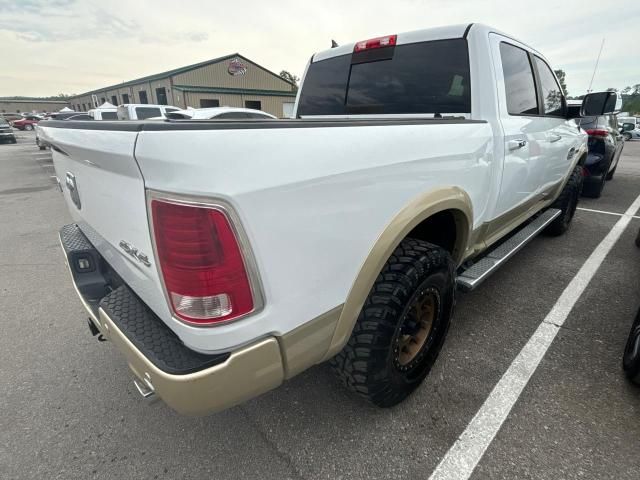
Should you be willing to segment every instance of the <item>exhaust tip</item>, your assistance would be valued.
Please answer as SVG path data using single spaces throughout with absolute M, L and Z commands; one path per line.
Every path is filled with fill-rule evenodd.
M 133 382 L 138 392 L 144 400 L 151 400 L 155 395 L 155 390 L 152 384 L 148 378 L 141 380 L 134 376 Z

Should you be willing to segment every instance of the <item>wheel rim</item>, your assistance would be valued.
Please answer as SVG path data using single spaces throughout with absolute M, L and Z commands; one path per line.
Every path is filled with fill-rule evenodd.
M 636 327 L 630 335 L 626 345 L 623 357 L 623 363 L 626 368 L 630 368 L 635 362 L 637 362 L 640 355 L 640 327 Z
M 395 342 L 394 353 L 394 364 L 398 370 L 405 372 L 411 370 L 418 365 L 430 345 L 439 313 L 440 305 L 439 293 L 436 289 L 430 288 L 421 291 L 415 297 L 403 319 Z

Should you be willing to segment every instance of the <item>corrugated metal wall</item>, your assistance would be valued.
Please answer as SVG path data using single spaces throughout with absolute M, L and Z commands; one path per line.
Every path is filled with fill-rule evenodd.
M 218 99 L 221 106 L 245 107 L 245 100 L 259 100 L 263 110 L 279 117 L 283 116 L 283 103 L 294 103 L 295 97 L 287 97 L 260 95 L 202 93 L 184 92 L 171 87 L 177 85 L 201 87 L 264 90 L 291 92 L 291 85 L 270 72 L 243 58 L 237 57 L 247 70 L 245 74 L 233 76 L 228 71 L 229 65 L 232 59 L 225 60 L 215 64 L 209 65 L 165 79 L 138 83 L 124 87 L 115 87 L 95 93 L 98 97 L 98 103 L 103 97 L 107 102 L 112 102 L 112 96 L 117 96 L 117 104 L 124 104 L 122 94 L 126 92 L 129 96 L 129 103 L 140 103 L 140 91 L 146 91 L 148 103 L 153 104 L 158 103 L 156 88 L 164 87 L 167 97 L 167 104 L 183 108 L 189 106 L 200 108 L 200 99 Z M 71 101 L 74 109 L 84 104 L 87 110 L 92 108 L 91 95 L 83 95 L 75 98 Z
M 173 77 L 173 85 L 182 85 L 208 87 L 231 88 L 275 90 L 291 92 L 291 85 L 280 78 L 259 67 L 255 64 L 239 57 L 240 62 L 244 64 L 247 69 L 246 74 L 234 76 L 228 73 L 229 64 L 232 59 L 227 60 L 177 75 Z

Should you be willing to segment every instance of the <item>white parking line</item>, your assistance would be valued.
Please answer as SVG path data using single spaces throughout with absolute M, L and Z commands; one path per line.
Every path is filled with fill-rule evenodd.
M 428 479 L 439 480 L 468 479 L 496 435 L 553 341 L 556 335 L 599 267 L 640 207 L 640 196 L 638 196 L 592 253 L 562 293 L 551 310 L 519 353 L 466 428 L 446 454 Z
M 600 210 L 592 209 L 581 207 L 577 207 L 577 210 L 585 211 L 587 212 L 598 213 L 617 216 L 623 216 L 624 214 L 616 212 L 612 212 Z M 631 217 L 636 219 L 640 218 L 640 216 L 635 215 Z

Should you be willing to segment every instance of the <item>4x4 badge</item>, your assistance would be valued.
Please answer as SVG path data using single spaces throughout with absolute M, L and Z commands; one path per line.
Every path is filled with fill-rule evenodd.
M 122 239 L 119 243 L 120 248 L 121 248 L 129 255 L 141 263 L 148 267 L 151 265 L 147 255 L 141 252 L 135 247 Z
M 77 186 L 76 177 L 70 172 L 66 172 L 66 186 L 70 193 L 70 197 L 76 207 L 80 210 L 81 208 L 81 203 Z

